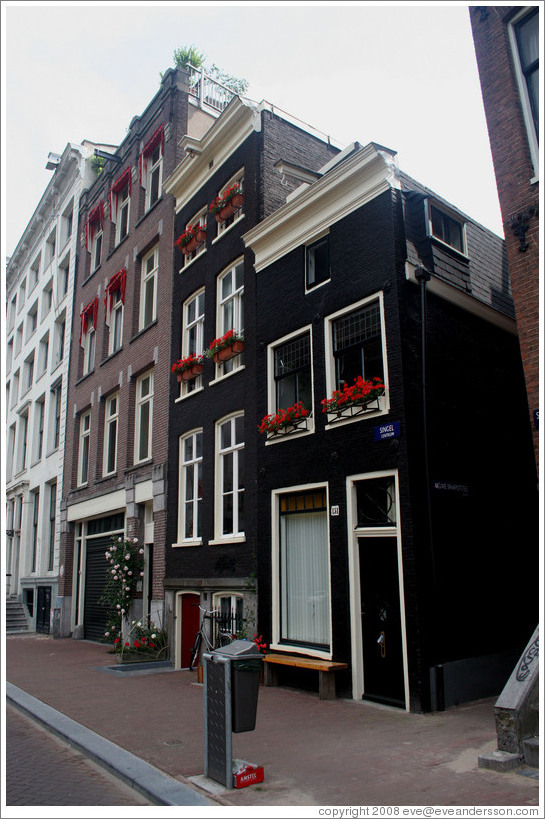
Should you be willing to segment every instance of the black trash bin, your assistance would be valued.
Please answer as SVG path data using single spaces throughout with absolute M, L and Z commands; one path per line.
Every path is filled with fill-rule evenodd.
M 211 652 L 216 655 L 220 654 L 230 660 L 231 674 L 231 683 L 232 733 L 239 733 L 255 730 L 257 707 L 262 660 L 262 656 L 253 642 L 244 640 L 235 640 L 229 645 Z

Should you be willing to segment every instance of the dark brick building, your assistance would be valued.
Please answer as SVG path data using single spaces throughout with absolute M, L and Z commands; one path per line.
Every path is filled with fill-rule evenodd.
M 527 390 L 536 461 L 539 454 L 538 423 L 537 416 L 539 405 L 539 93 L 539 5 L 526 6 L 470 6 L 469 11 L 504 229 L 511 282 Z
M 169 622 L 176 623 L 172 630 L 172 657 L 176 667 L 187 667 L 199 619 L 198 605 L 221 610 L 235 631 L 253 637 L 256 627 L 256 558 L 259 537 L 257 499 L 257 407 L 255 399 L 256 370 L 261 340 L 256 334 L 256 284 L 252 252 L 246 249 L 241 235 L 279 207 L 298 183 L 292 178 L 282 177 L 275 165 L 281 160 L 291 164 L 309 178 L 316 178 L 315 171 L 339 150 L 275 113 L 267 103 L 255 104 L 235 98 L 202 138 L 181 140 L 187 155 L 164 186 L 176 199 L 175 237 L 179 237 L 189 226 L 200 225 L 207 230 L 204 242 L 187 256 L 178 247 L 174 259 L 174 286 L 172 296 L 171 361 L 204 352 L 213 340 L 233 329 L 244 334 L 245 352 L 219 364 L 205 357 L 202 375 L 180 383 L 164 369 L 164 378 L 170 378 L 170 417 L 169 426 L 167 540 L 165 596 Z M 244 204 L 225 221 L 217 222 L 209 204 L 234 185 L 239 185 Z
M 302 186 L 285 205 L 244 235 L 244 243 L 255 255 L 255 341 L 247 337 L 245 346 L 252 348 L 255 391 L 247 409 L 255 424 L 246 433 L 257 438 L 255 470 L 246 476 L 254 491 L 259 630 L 274 651 L 348 663 L 348 671 L 337 673 L 337 687 L 350 695 L 413 710 L 432 710 L 499 692 L 536 623 L 537 515 L 536 479 L 523 376 L 503 241 L 398 170 L 393 152 L 372 143 L 363 148 L 356 143 L 329 163 L 314 183 Z M 284 682 L 315 686 L 310 672 L 280 666 Z M 367 383 L 377 377 L 383 386 L 363 397 Z M 298 406 L 290 421 L 279 410 Z M 354 381 L 360 378 L 360 400 L 355 402 Z M 508 604 L 501 596 L 508 583 Z M 254 430 L 267 415 L 261 433 Z
M 95 183 L 81 199 L 79 218 L 80 241 L 75 284 L 71 346 L 63 497 L 60 589 L 62 634 L 95 639 L 103 638 L 106 610 L 97 603 L 104 587 L 104 552 L 113 533 L 137 536 L 145 545 L 146 572 L 142 584 L 142 613 L 162 618 L 166 523 L 166 476 L 170 366 L 170 329 L 174 212 L 172 197 L 163 193 L 162 184 L 181 159 L 180 137 L 188 133 L 200 137 L 218 114 L 208 113 L 190 97 L 187 72 L 169 69 L 164 75 L 159 90 L 142 114 L 133 118 L 126 137 L 111 159 L 107 157 Z

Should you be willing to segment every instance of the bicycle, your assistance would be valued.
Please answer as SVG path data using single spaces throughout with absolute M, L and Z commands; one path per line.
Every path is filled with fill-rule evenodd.
M 208 635 L 205 623 L 208 620 L 210 624 L 210 632 L 214 637 L 213 620 L 221 615 L 220 610 L 207 610 L 195 602 L 202 614 L 201 624 L 195 638 L 191 653 L 189 668 L 191 672 L 199 663 L 204 642 L 204 651 L 211 651 L 217 648 L 227 645 L 232 642 L 233 636 L 230 632 L 217 628 L 215 640 L 212 641 Z

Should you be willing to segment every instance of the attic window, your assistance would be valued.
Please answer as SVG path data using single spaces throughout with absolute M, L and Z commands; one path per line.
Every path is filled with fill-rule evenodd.
M 457 219 L 430 203 L 429 206 L 429 229 L 432 236 L 458 251 L 465 254 L 464 227 L 463 221 Z

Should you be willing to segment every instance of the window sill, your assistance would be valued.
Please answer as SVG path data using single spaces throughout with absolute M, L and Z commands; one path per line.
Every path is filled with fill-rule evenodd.
M 175 403 L 178 403 L 187 399 L 191 397 L 196 394 L 200 393 L 204 391 L 204 386 L 201 385 L 195 389 L 182 395 L 180 395 L 176 398 L 174 400 Z
M 216 376 L 213 380 L 209 382 L 209 386 L 211 386 L 221 382 L 230 377 L 244 370 L 246 365 L 241 365 L 237 367 L 230 372 L 224 374 L 220 374 Z M 216 365 L 216 367 L 218 370 L 221 365 Z
M 291 654 L 299 654 L 327 660 L 332 660 L 332 655 L 331 651 L 318 650 L 308 647 L 304 647 L 297 645 L 270 642 L 269 649 L 273 651 L 289 652 Z
M 433 235 L 429 235 L 433 245 L 434 243 L 439 247 L 452 254 L 456 258 L 468 264 L 469 264 L 469 256 L 464 252 L 459 250 Z
M 163 201 L 163 196 L 160 196 L 145 212 L 141 218 L 137 221 L 135 225 L 135 229 L 139 227 L 139 226 L 153 211 L 159 204 L 159 203 Z
M 223 538 L 210 540 L 207 545 L 224 545 L 244 543 L 247 541 L 244 535 L 242 536 L 235 536 L 231 537 L 227 536 Z
M 91 278 L 101 269 L 101 264 L 100 263 L 94 270 L 90 272 L 87 278 L 83 280 L 82 285 L 82 286 L 86 285 Z
M 246 213 L 242 213 L 237 219 L 235 219 L 231 225 L 223 230 L 212 240 L 212 246 L 219 241 L 228 233 L 238 224 L 244 219 Z
M 175 543 L 171 544 L 172 548 L 184 548 L 204 545 L 202 539 L 196 539 L 194 540 L 183 541 L 179 543 Z
M 106 260 L 107 261 L 111 260 L 110 259 L 122 245 L 128 238 L 129 237 L 129 233 L 127 233 L 120 241 L 116 243 L 112 251 L 107 255 Z
M 365 405 L 352 405 L 338 412 L 328 412 L 327 417 L 326 430 L 348 423 L 359 421 L 365 418 L 375 418 L 389 413 L 389 406 L 386 402 L 385 397 L 381 397 L 372 401 Z
M 113 358 L 119 353 L 123 350 L 122 344 L 118 349 L 109 354 L 99 365 L 101 367 L 103 366 Z
M 204 249 L 199 252 L 191 259 L 184 264 L 179 270 L 179 274 L 182 274 L 186 272 L 188 268 L 192 266 L 198 259 L 205 255 L 206 251 L 206 245 Z
M 84 374 L 75 382 L 75 386 L 77 386 L 85 380 L 94 373 L 94 368 L 88 372 Z
M 148 466 L 153 464 L 153 457 L 149 458 L 138 462 L 136 462 L 131 466 L 124 469 L 124 474 L 129 474 L 142 467 Z
M 140 330 L 130 339 L 129 340 L 129 344 L 131 344 L 135 341 L 141 336 L 148 330 L 156 325 L 157 325 L 158 321 L 159 320 L 155 319 L 145 327 Z
M 291 439 L 297 437 L 304 437 L 314 433 L 315 429 L 313 417 L 311 416 L 302 419 L 298 422 L 289 425 L 277 431 L 269 432 L 266 433 L 266 445 L 274 444 L 287 438 Z

